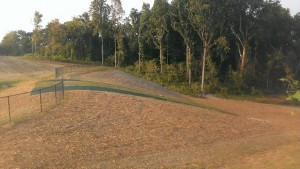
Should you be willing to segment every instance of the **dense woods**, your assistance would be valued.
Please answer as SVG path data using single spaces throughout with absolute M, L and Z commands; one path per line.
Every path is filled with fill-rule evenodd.
M 0 55 L 31 55 L 36 57 L 66 61 L 74 61 L 97 62 L 103 65 L 119 67 L 123 67 L 164 85 L 175 88 L 187 93 L 212 93 L 216 92 L 224 94 L 256 94 L 282 92 L 286 90 L 286 86 L 280 79 L 285 77 L 300 80 L 300 13 L 292 17 L 289 10 L 282 7 L 280 1 L 274 0 L 172 0 L 170 5 L 167 0 L 155 0 L 152 9 L 149 4 L 144 3 L 141 11 L 132 8 L 129 16 L 125 17 L 123 8 L 120 0 L 112 0 L 110 4 L 105 0 L 93 0 L 88 11 L 70 21 L 63 23 L 56 19 L 47 24 L 45 28 L 41 26 L 43 14 L 35 12 L 33 16 L 34 28 L 32 32 L 14 31 L 7 34 L 3 39 L 0 46 Z

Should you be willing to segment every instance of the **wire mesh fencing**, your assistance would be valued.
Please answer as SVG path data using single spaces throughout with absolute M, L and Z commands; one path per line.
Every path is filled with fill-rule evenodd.
M 0 97 L 0 126 L 2 125 L 16 123 L 29 119 L 35 116 L 37 116 L 43 112 L 52 108 L 56 105 L 60 103 L 64 98 L 64 82 L 62 81 L 49 87 L 36 90 L 29 92 L 13 95 L 2 97 Z
M 76 72 L 81 72 L 89 70 L 92 70 L 93 68 L 97 68 L 97 65 L 95 64 L 88 64 L 86 65 L 70 65 L 62 67 L 60 67 L 55 69 L 55 75 L 56 79 L 62 78 L 63 79 L 66 74 L 68 74 Z

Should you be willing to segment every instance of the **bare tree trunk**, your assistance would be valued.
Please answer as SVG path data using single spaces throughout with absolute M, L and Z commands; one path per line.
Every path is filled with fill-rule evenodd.
M 102 35 L 101 38 L 101 45 L 102 51 L 101 49 L 102 57 L 102 67 L 104 64 L 104 41 Z
M 203 50 L 203 57 L 202 62 L 203 60 L 202 65 L 202 75 L 201 79 L 202 77 L 201 84 L 201 91 L 203 95 L 205 93 L 204 88 L 205 74 L 206 59 L 207 53 L 207 49 L 206 44 L 205 42 L 205 46 Z
M 92 57 L 92 47 L 91 42 L 92 44 L 90 37 L 89 40 L 89 56 Z
M 117 67 L 117 41 L 115 37 L 115 67 Z
M 163 74 L 164 73 L 163 68 L 163 50 L 162 43 L 162 39 L 161 37 L 160 44 L 160 62 L 161 70 L 161 74 Z
M 268 66 L 267 75 L 267 82 L 266 87 L 269 88 L 269 78 L 270 72 L 270 68 Z
M 242 49 L 241 60 L 240 71 L 241 75 L 243 75 L 245 67 L 246 59 L 246 55 L 247 49 L 246 44 L 243 44 Z
M 139 51 L 138 56 L 139 54 L 139 64 L 138 62 L 139 66 L 139 69 L 138 70 L 140 74 L 141 70 L 141 48 L 140 39 L 140 35 L 138 35 L 138 41 L 139 47 Z
M 81 38 L 81 56 L 79 57 L 83 58 L 83 40 Z
M 188 72 L 189 68 L 188 70 L 189 66 L 189 57 L 188 50 L 188 46 L 186 46 L 186 77 L 188 80 L 189 74 L 189 70 Z
M 191 66 L 192 59 L 191 50 L 189 47 L 189 71 L 188 69 L 189 73 L 189 84 L 192 84 L 192 70 L 191 68 L 192 64 Z
M 32 45 L 31 43 L 32 47 L 31 45 L 32 49 L 32 54 L 35 54 L 34 49 L 34 40 L 32 38 Z
M 34 53 L 35 56 L 37 49 L 37 40 L 35 40 Z
M 192 72 L 191 71 L 191 50 L 189 46 L 187 44 L 186 49 L 186 72 L 187 78 L 189 82 L 189 84 L 193 83 L 191 81 Z

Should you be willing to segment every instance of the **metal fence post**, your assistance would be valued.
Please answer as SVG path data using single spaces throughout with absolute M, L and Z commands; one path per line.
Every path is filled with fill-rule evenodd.
M 10 96 L 6 97 L 8 98 L 8 105 L 9 119 L 11 125 L 11 115 L 10 102 Z
M 40 106 L 41 112 L 43 112 L 42 103 L 42 95 L 41 90 L 39 90 L 40 98 Z

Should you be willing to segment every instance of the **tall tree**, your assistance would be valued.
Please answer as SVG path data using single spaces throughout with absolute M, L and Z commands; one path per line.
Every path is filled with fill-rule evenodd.
M 295 53 L 298 57 L 298 62 L 297 60 L 298 64 L 295 72 L 295 78 L 296 76 L 297 80 L 300 80 L 300 12 L 294 16 L 293 25 L 293 37 L 292 35 L 293 41 L 294 51 Z
M 186 45 L 186 69 L 189 84 L 193 83 L 192 82 L 192 72 L 191 68 L 192 54 L 191 50 L 194 43 L 194 31 L 195 30 L 191 29 L 192 25 L 189 16 L 188 2 L 185 0 L 175 0 L 173 1 L 172 2 L 172 28 L 178 32 L 179 32 L 182 37 L 183 37 L 185 45 Z
M 283 73 L 282 77 L 285 76 L 285 70 L 284 65 L 294 65 L 293 63 L 298 63 L 294 56 L 294 52 L 291 48 L 293 45 L 291 41 L 292 23 L 292 18 L 289 13 L 289 11 L 281 6 L 279 1 L 271 1 L 267 2 L 264 2 L 263 8 L 260 10 L 256 16 L 257 20 L 257 29 L 259 30 L 252 39 L 257 43 L 254 47 L 254 54 L 260 56 L 256 58 L 259 63 L 257 67 L 259 72 L 265 72 L 263 78 L 267 88 L 273 87 L 269 84 L 274 84 L 278 80 L 278 76 Z M 283 55 L 289 55 L 286 60 L 283 57 Z M 294 66 L 290 66 L 293 68 L 294 70 Z M 281 63 L 284 62 L 284 64 Z
M 33 42 L 32 45 L 33 45 L 32 48 L 32 53 L 35 54 L 36 54 L 37 50 L 37 44 L 40 39 L 40 32 L 42 27 L 41 24 L 43 15 L 40 12 L 36 11 L 35 10 L 34 17 L 34 27 L 32 41 Z
M 4 37 L 1 43 L 4 48 L 5 48 L 5 53 L 3 54 L 7 55 L 11 55 L 16 56 L 20 54 L 20 50 L 19 45 L 20 47 L 20 41 L 21 39 L 19 33 L 18 35 L 18 31 L 12 31 L 8 33 L 7 33 Z
M 118 38 L 122 38 L 121 33 L 120 27 L 121 25 L 121 21 L 124 14 L 125 13 L 122 7 L 122 5 L 121 0 L 111 0 L 112 8 L 111 6 L 112 12 L 112 19 L 114 35 L 115 49 L 115 66 L 116 68 L 118 64 L 117 55 L 117 43 L 118 41 L 122 41 L 122 39 L 118 39 Z M 120 53 L 124 52 L 122 51 L 118 52 Z
M 138 54 L 138 43 L 139 31 L 140 21 L 141 13 L 136 9 L 132 9 L 129 16 L 130 20 L 131 27 L 130 34 L 130 38 L 132 42 L 130 45 L 131 51 L 132 51 L 131 53 L 133 54 L 133 51 L 135 55 Z
M 217 40 L 220 36 L 220 27 L 221 29 L 224 21 L 223 17 L 222 19 L 222 14 L 224 7 L 222 7 L 222 2 L 224 1 L 218 0 L 213 0 L 215 1 L 207 0 L 190 0 L 189 2 L 188 0 L 189 9 L 189 13 L 191 22 L 195 30 L 199 36 L 202 42 L 203 49 L 202 62 L 201 90 L 203 94 L 204 92 L 204 87 L 206 63 L 207 55 L 209 51 L 217 42 Z
M 86 53 L 86 56 L 90 59 L 92 59 L 92 37 L 93 39 L 92 35 L 93 29 L 92 31 L 92 26 L 89 14 L 86 12 L 84 13 L 83 13 L 80 17 L 82 25 L 84 30 L 83 33 L 84 33 L 83 36 L 84 36 L 83 38 Z
M 231 10 L 227 10 L 229 13 L 228 17 L 229 19 L 229 25 L 232 33 L 236 39 L 237 43 L 236 43 L 240 57 L 240 62 L 239 71 L 241 75 L 243 75 L 246 63 L 247 63 L 247 57 L 249 50 L 249 42 L 254 36 L 257 31 L 258 31 L 257 26 L 257 21 L 256 17 L 260 10 L 262 9 L 264 0 L 230 0 L 228 4 L 228 5 Z
M 106 0 L 94 0 L 91 2 L 90 9 L 90 14 L 92 18 L 92 20 L 91 21 L 94 28 L 93 34 L 96 35 L 98 35 L 101 41 L 101 56 L 102 54 L 101 61 L 103 66 L 104 62 L 104 40 L 105 34 L 107 30 L 108 24 L 109 19 L 110 9 L 109 5 L 107 5 Z
M 57 56 L 61 54 L 62 50 L 63 43 L 62 42 L 64 38 L 65 40 L 65 32 L 60 23 L 58 19 L 55 19 L 48 23 L 47 27 L 46 25 L 47 44 L 45 51 L 45 54 L 49 56 Z
M 87 52 L 84 53 L 86 46 L 84 42 L 85 41 L 89 42 L 85 38 L 85 31 L 87 31 L 84 26 L 85 26 L 82 21 L 82 18 L 80 17 L 73 17 L 73 20 L 68 22 L 64 23 L 64 28 L 65 26 L 67 36 L 66 43 L 66 52 L 72 60 L 83 59 Z
M 143 58 L 145 54 L 145 45 L 147 42 L 147 38 L 150 31 L 149 32 L 150 19 L 151 15 L 150 4 L 144 3 L 143 4 L 140 19 L 140 21 L 138 33 L 138 41 L 139 53 L 138 51 L 139 59 L 138 68 L 139 66 L 139 73 L 141 70 L 141 61 Z
M 159 56 L 160 60 L 160 73 L 162 74 L 164 73 L 164 69 L 163 68 L 165 59 L 164 54 L 164 46 L 163 41 L 167 33 L 168 29 L 169 9 L 169 5 L 167 0 L 155 0 L 154 3 L 152 10 L 151 20 L 152 28 L 152 32 L 154 43 L 155 44 L 158 49 L 159 47 L 160 52 Z

